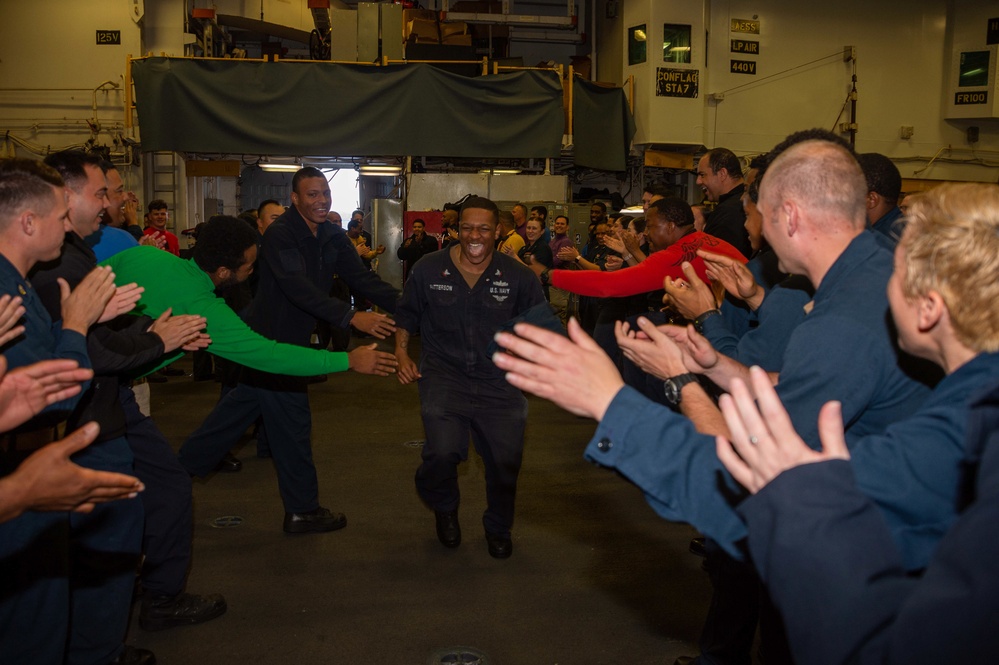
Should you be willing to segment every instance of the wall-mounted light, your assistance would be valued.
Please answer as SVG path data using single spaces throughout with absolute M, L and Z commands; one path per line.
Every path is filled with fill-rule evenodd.
M 402 171 L 402 167 L 397 165 L 361 165 L 358 172 L 362 175 L 373 176 L 396 176 L 400 175 Z
M 297 164 L 268 163 L 264 162 L 259 164 L 260 169 L 267 172 L 296 172 L 302 168 L 302 166 Z
M 494 175 L 514 175 L 522 173 L 522 169 L 500 168 L 495 169 L 483 169 L 479 170 L 479 174 Z

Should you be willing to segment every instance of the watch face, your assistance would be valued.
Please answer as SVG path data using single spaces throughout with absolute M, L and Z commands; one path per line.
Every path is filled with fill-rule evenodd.
M 666 399 L 672 404 L 676 405 L 679 401 L 679 389 L 673 379 L 667 379 L 664 384 L 664 391 Z

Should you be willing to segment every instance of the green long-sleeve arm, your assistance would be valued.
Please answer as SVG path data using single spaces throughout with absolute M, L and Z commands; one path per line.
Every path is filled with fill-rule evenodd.
M 192 260 L 182 260 L 154 247 L 141 246 L 118 253 L 102 263 L 112 267 L 119 285 L 135 282 L 145 289 L 134 312 L 155 318 L 171 307 L 173 315 L 190 314 L 202 315 L 207 321 L 206 330 L 212 341 L 208 350 L 214 354 L 245 366 L 267 372 L 291 375 L 306 376 L 346 371 L 349 367 L 347 354 L 285 344 L 261 336 L 248 327 L 214 292 L 214 286 L 209 276 Z

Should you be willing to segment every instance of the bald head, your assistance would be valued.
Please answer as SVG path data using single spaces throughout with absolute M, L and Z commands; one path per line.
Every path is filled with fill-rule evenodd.
M 866 227 L 865 199 L 867 192 L 866 180 L 859 164 L 852 154 L 840 146 L 826 141 L 806 141 L 790 147 L 770 165 L 760 185 L 760 204 L 766 213 L 772 213 L 786 201 L 793 201 L 817 230 L 836 232 L 846 229 L 860 231 Z

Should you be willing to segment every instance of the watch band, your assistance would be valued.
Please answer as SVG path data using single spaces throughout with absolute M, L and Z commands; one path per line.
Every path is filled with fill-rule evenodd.
M 692 373 L 686 373 L 668 378 L 664 382 L 664 394 L 667 401 L 674 406 L 679 406 L 681 402 L 681 396 L 683 387 L 690 383 L 697 382 L 697 376 Z
M 713 316 L 721 315 L 720 309 L 716 308 L 702 313 L 694 318 L 693 325 L 698 332 L 703 332 L 703 325 L 705 321 Z

